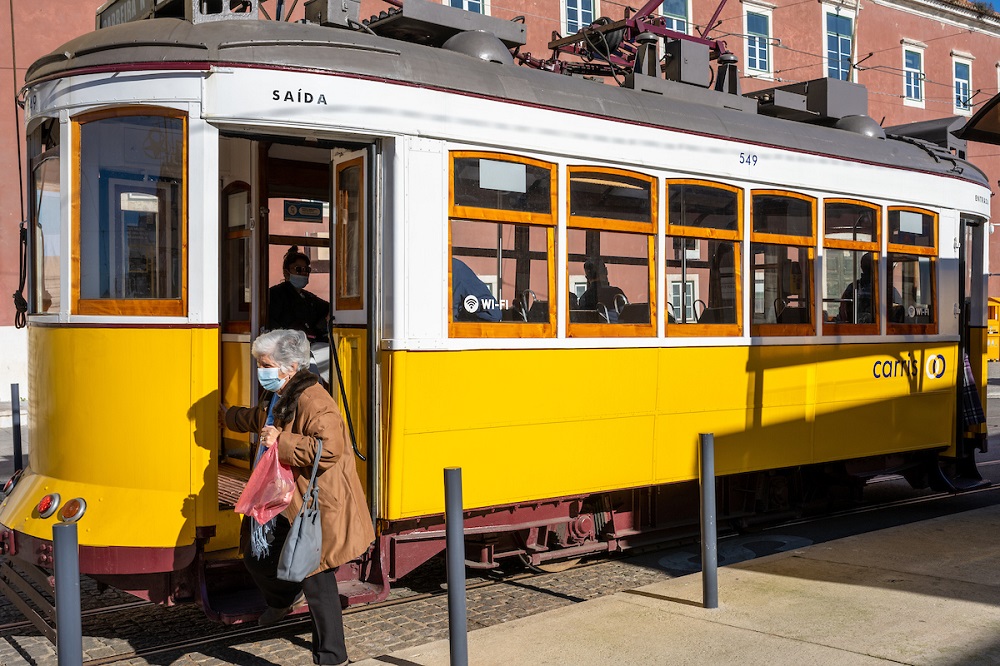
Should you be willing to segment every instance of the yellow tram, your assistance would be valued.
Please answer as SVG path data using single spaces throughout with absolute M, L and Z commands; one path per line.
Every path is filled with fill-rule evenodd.
M 491 568 L 507 556 L 541 567 L 653 541 L 686 530 L 692 514 L 698 433 L 714 432 L 723 517 L 748 521 L 799 512 L 834 484 L 859 484 L 880 473 L 897 470 L 915 485 L 958 489 L 977 483 L 974 450 L 984 446 L 986 426 L 963 418 L 959 395 L 983 391 L 987 340 L 985 302 L 989 184 L 976 167 L 928 143 L 884 134 L 860 103 L 853 114 L 831 115 L 822 95 L 792 90 L 815 115 L 803 123 L 734 91 L 665 78 L 636 65 L 621 88 L 513 64 L 524 26 L 485 17 L 471 28 L 451 10 L 413 0 L 361 31 L 325 8 L 302 24 L 261 20 L 254 0 L 203 15 L 195 3 L 167 3 L 152 16 L 83 34 L 30 67 L 25 91 L 32 201 L 29 235 L 30 462 L 7 486 L 0 510 L 2 552 L 19 568 L 50 566 L 52 524 L 71 497 L 85 500 L 62 519 L 79 521 L 83 573 L 157 602 L 197 601 L 213 617 L 231 622 L 254 616 L 261 604 L 234 593 L 247 585 L 237 552 L 240 517 L 231 510 L 248 474 L 252 440 L 218 428 L 217 406 L 257 401 L 249 342 L 269 325 L 271 289 L 283 282 L 282 259 L 293 246 L 309 256 L 309 290 L 329 304 L 329 327 L 313 341 L 316 366 L 350 417 L 377 538 L 368 554 L 338 572 L 345 604 L 374 599 L 444 547 L 442 468 L 463 468 L 469 566 Z M 698 68 L 723 53 L 719 42 L 695 43 Z M 827 80 L 814 87 L 860 100 L 855 84 Z M 966 356 L 975 381 L 963 380 Z

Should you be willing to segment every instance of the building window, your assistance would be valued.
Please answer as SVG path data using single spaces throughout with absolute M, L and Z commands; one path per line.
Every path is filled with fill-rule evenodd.
M 936 332 L 935 271 L 937 252 L 937 215 L 924 210 L 906 207 L 890 207 L 888 211 L 888 252 L 887 285 L 888 321 L 887 329 L 889 334 L 930 334 Z
M 597 0 L 565 0 L 564 9 L 565 13 L 564 34 L 573 34 L 590 25 L 594 20 L 596 12 L 595 4 Z
M 904 81 L 904 99 L 908 102 L 919 102 L 922 107 L 924 98 L 922 84 L 924 79 L 923 66 L 923 54 L 921 50 L 905 47 L 903 57 Z
M 826 201 L 824 209 L 823 312 L 824 318 L 823 333 L 836 335 L 879 334 L 877 287 L 878 283 L 880 208 L 874 205 L 858 201 L 830 199 Z
M 118 110 L 99 112 L 78 119 L 79 155 L 79 209 L 74 221 L 73 276 L 73 312 L 79 314 L 180 316 L 186 315 L 186 188 L 184 184 L 186 168 L 186 121 L 174 110 L 145 110 L 129 116 Z
M 553 336 L 555 331 L 554 276 L 555 178 L 555 164 L 495 153 L 453 152 L 450 200 L 450 253 L 449 278 L 450 300 L 449 329 L 451 337 L 502 337 Z
M 827 77 L 843 80 L 853 80 L 852 65 L 853 15 L 843 10 L 827 8 L 825 20 L 827 70 Z
M 488 6 L 486 0 L 450 0 L 450 5 L 453 7 L 480 14 L 488 14 Z
M 671 294 L 666 320 L 667 335 L 742 335 L 740 306 L 742 301 L 740 279 L 742 224 L 742 190 L 734 187 L 705 181 L 674 181 L 667 184 L 667 255 L 665 263 L 666 279 Z
M 802 195 L 768 191 L 755 191 L 752 196 L 751 267 L 755 287 L 752 297 L 752 335 L 811 335 L 815 333 L 812 315 L 812 264 L 814 256 L 815 238 L 816 200 Z
M 756 11 L 752 12 L 747 11 L 745 15 L 747 40 L 747 68 L 754 71 L 767 73 L 771 73 L 770 50 L 770 14 Z
M 652 297 L 655 293 L 655 249 L 657 198 L 655 177 L 608 168 L 575 166 L 569 168 L 569 217 L 567 223 L 567 267 L 570 286 L 578 285 L 582 277 L 586 287 L 578 296 L 572 289 L 569 296 L 569 336 L 651 336 L 656 334 L 655 306 Z
M 674 31 L 687 34 L 688 30 L 688 4 L 687 0 L 665 0 L 661 6 L 661 15 L 664 19 L 664 27 Z
M 955 113 L 966 115 L 971 114 L 972 107 L 971 98 L 972 94 L 971 87 L 971 63 L 967 60 L 954 58 L 954 65 Z

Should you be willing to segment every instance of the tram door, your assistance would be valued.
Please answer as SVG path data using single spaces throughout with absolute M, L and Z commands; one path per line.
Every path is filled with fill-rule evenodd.
M 367 393 L 364 285 L 365 273 L 365 155 L 331 145 L 317 146 L 223 136 L 220 147 L 222 255 L 220 278 L 222 341 L 220 376 L 223 400 L 228 404 L 254 405 L 260 392 L 250 354 L 250 343 L 259 333 L 278 328 L 302 329 L 311 341 L 313 367 L 350 419 L 358 451 L 366 451 Z M 227 473 L 250 469 L 251 436 L 224 431 L 220 456 L 220 505 L 224 500 Z M 359 458 L 359 476 L 366 484 L 367 472 Z
M 356 459 L 359 475 L 369 497 L 369 479 L 366 462 L 368 447 L 369 400 L 368 331 L 366 280 L 369 273 L 367 259 L 370 253 L 366 251 L 368 222 L 370 214 L 367 154 L 363 151 L 336 150 L 331 165 L 333 198 L 332 213 L 334 228 L 333 240 L 335 271 L 333 278 L 332 319 L 332 350 L 334 354 L 332 368 L 334 395 L 339 398 L 343 416 L 347 419 L 358 455 Z

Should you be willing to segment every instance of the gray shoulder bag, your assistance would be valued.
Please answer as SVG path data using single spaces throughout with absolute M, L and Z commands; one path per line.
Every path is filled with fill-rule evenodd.
M 281 552 L 277 569 L 277 577 L 282 580 L 293 582 L 300 582 L 318 568 L 321 560 L 322 534 L 316 479 L 320 457 L 322 452 L 322 441 L 318 439 L 318 445 L 309 483 L 303 497 L 302 507 L 294 520 Z

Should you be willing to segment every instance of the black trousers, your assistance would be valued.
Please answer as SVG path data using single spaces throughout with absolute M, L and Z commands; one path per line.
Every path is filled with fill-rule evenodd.
M 312 650 L 314 664 L 337 666 L 348 660 L 342 617 L 342 610 L 336 576 L 336 569 L 329 569 L 308 577 L 300 584 L 278 579 L 276 573 L 281 551 L 290 529 L 290 523 L 280 514 L 275 522 L 274 539 L 266 556 L 261 559 L 254 558 L 249 549 L 245 549 L 244 562 L 255 583 L 262 592 L 269 607 L 285 608 L 291 605 L 301 590 L 304 594 L 309 606 L 312 623 Z

